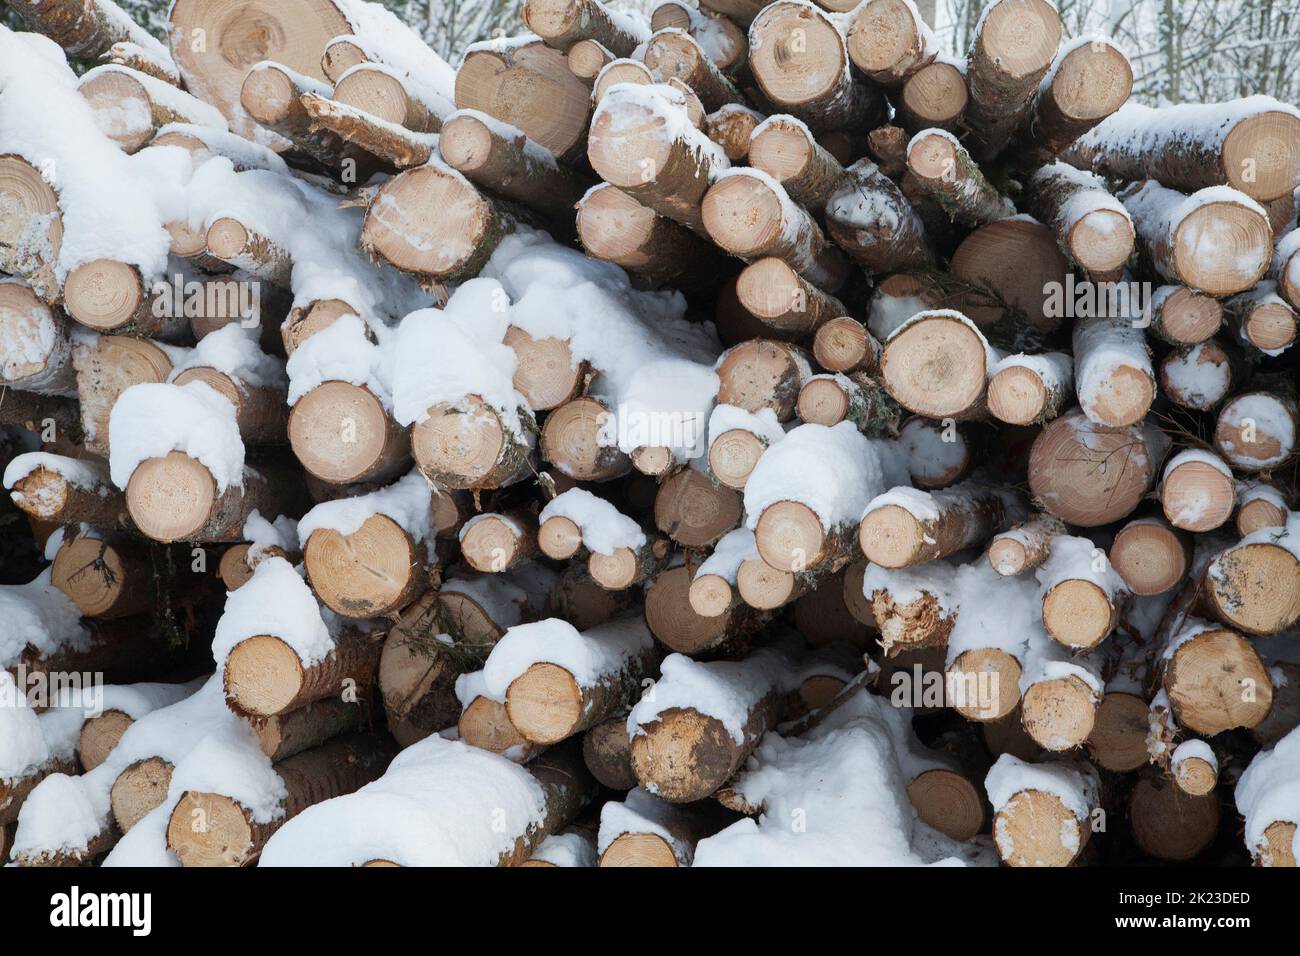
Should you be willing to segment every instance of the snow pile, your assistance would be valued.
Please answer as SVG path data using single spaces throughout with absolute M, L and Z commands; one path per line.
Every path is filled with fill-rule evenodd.
M 1034 572 L 1044 596 L 1058 585 L 1068 580 L 1081 580 L 1090 582 L 1100 588 L 1109 600 L 1114 600 L 1117 596 L 1128 592 L 1128 588 L 1123 579 L 1113 568 L 1103 549 L 1097 547 L 1091 539 L 1066 535 L 1058 535 L 1051 538 L 1049 558 Z
M 331 529 L 344 536 L 354 534 L 372 516 L 380 514 L 390 518 L 411 536 L 413 542 L 417 544 L 432 536 L 430 527 L 432 503 L 432 493 L 428 482 L 418 470 L 413 470 L 393 484 L 365 494 L 322 502 L 316 505 L 297 523 L 297 540 L 304 549 L 313 532 L 323 529 Z
M 869 501 L 889 487 L 910 484 L 910 479 L 902 453 L 892 443 L 864 438 L 852 422 L 845 421 L 830 427 L 814 424 L 803 424 L 790 431 L 783 441 L 768 448 L 759 459 L 746 483 L 744 494 L 747 527 L 754 529 L 764 509 L 779 501 L 791 500 L 801 502 L 816 514 L 826 532 L 859 521 Z
M 187 354 L 183 361 L 174 367 L 167 381 L 172 382 L 183 372 L 192 368 L 211 368 L 248 387 L 284 388 L 287 382 L 283 363 L 261 351 L 257 341 L 257 330 L 242 327 L 237 323 L 231 323 L 205 336 Z
M 51 583 L 51 570 L 47 568 L 28 584 L 0 586 L 0 618 L 5 624 L 0 630 L 0 669 L 18 665 L 29 645 L 41 658 L 47 658 L 60 651 L 84 650 L 91 645 L 91 635 L 81 624 L 80 611 L 66 595 Z
M 572 521 L 581 531 L 583 543 L 589 550 L 605 555 L 612 555 L 620 548 L 636 550 L 646 543 L 647 538 L 637 522 L 621 513 L 609 502 L 582 488 L 572 488 L 548 502 L 539 515 L 539 525 L 554 517 L 563 517 Z
M 333 651 L 335 645 L 325 624 L 314 594 L 296 570 L 283 558 L 272 556 L 260 562 L 245 585 L 228 594 L 223 614 L 216 627 L 212 650 L 221 671 L 227 657 L 236 645 L 250 637 L 268 635 L 278 638 L 295 651 L 305 667 L 319 663 Z
M 11 459 L 4 470 L 2 484 L 7 489 L 12 489 L 20 481 L 39 468 L 59 475 L 71 485 L 87 491 L 94 491 L 103 496 L 109 495 L 108 475 L 101 465 L 93 460 L 74 459 L 66 456 L 42 452 L 26 452 Z
M 1004 576 L 997 573 L 986 560 L 981 559 L 956 569 L 952 587 L 956 594 L 956 605 L 961 609 L 948 640 L 946 664 L 951 666 L 964 651 L 995 649 L 1004 651 L 1023 663 L 1026 659 L 1030 645 L 1040 639 L 1048 639 L 1042 625 L 1042 606 L 1037 585 L 1028 575 Z M 896 587 L 890 578 L 891 594 Z
M 695 577 L 715 575 L 724 579 L 731 585 L 735 585 L 739 568 L 745 561 L 759 558 L 753 531 L 747 528 L 739 528 L 725 534 L 717 543 L 712 553 L 696 568 Z
M 131 386 L 120 395 L 110 414 L 110 474 L 115 485 L 124 490 L 137 467 L 147 459 L 163 457 L 173 451 L 179 451 L 203 464 L 213 476 L 219 495 L 231 486 L 242 487 L 245 451 L 238 427 L 234 405 L 204 382 L 193 381 L 181 386 L 163 383 L 144 383 Z
M 749 432 L 759 439 L 765 446 L 770 446 L 783 439 L 787 433 L 772 408 L 764 407 L 753 413 L 740 407 L 727 404 L 718 404 L 713 409 L 708 418 L 708 442 L 710 446 L 722 435 L 729 431 L 737 430 Z
M 1245 819 L 1245 843 L 1253 853 L 1266 844 L 1265 833 L 1269 826 L 1277 822 L 1296 824 L 1291 850 L 1296 859 L 1300 859 L 1300 729 L 1294 729 L 1272 748 L 1258 753 L 1237 782 L 1235 796 L 1237 810 Z
M 597 867 L 597 857 L 595 849 L 590 839 L 577 832 L 566 832 L 548 836 L 530 856 L 530 860 L 552 864 L 557 867 Z
M 379 858 L 406 866 L 492 866 L 515 849 L 516 837 L 543 823 L 545 800 L 541 785 L 525 769 L 496 754 L 433 735 L 401 751 L 383 776 L 352 794 L 318 803 L 284 824 L 269 840 L 259 861 L 262 866 L 354 866 Z
M 639 788 L 628 791 L 623 801 L 611 800 L 602 805 L 597 840 L 597 853 L 602 856 L 618 838 L 626 834 L 642 834 L 658 836 L 672 848 L 680 866 L 690 866 L 694 848 L 676 839 L 670 828 L 682 817 L 682 810 L 677 806 L 662 800 Z
M 9 783 L 33 772 L 48 760 L 49 754 L 39 718 L 8 670 L 0 670 L 0 783 Z
M 511 683 L 535 664 L 544 662 L 558 665 L 570 673 L 580 688 L 590 688 L 608 680 L 617 680 L 631 661 L 644 657 L 655 645 L 642 616 L 636 616 L 605 623 L 581 633 L 563 619 L 551 618 L 533 623 L 513 626 L 494 646 L 483 670 L 486 689 L 495 698 L 503 698 Z
M 293 405 L 304 395 L 328 381 L 340 381 L 368 389 L 386 409 L 392 409 L 392 344 L 396 339 L 385 326 L 368 324 L 355 315 L 347 314 L 339 317 L 297 347 L 289 358 L 286 367 L 290 383 L 288 402 Z
M 246 520 L 241 533 L 242 539 L 250 544 L 247 554 L 247 560 L 250 567 L 254 566 L 274 548 L 286 554 L 292 553 L 298 550 L 297 520 L 281 515 L 272 522 L 263 517 L 255 508 Z

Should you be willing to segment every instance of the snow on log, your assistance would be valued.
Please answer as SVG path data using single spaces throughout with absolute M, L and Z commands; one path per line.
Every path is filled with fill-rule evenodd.
M 1203 796 L 1213 792 L 1218 782 L 1219 764 L 1212 748 L 1203 740 L 1192 739 L 1183 742 L 1175 750 L 1170 759 L 1170 769 L 1178 789 L 1190 796 Z
M 1213 557 L 1205 570 L 1203 600 L 1207 612 L 1231 628 L 1250 635 L 1265 636 L 1278 633 L 1291 627 L 1300 617 L 1300 600 L 1294 582 L 1300 581 L 1300 521 L 1290 516 L 1283 528 L 1261 527 Z
M 884 388 L 865 376 L 850 377 L 840 374 L 830 375 L 814 375 L 801 388 L 796 410 L 801 422 L 831 426 L 846 420 L 851 421 L 868 437 L 897 437 L 904 415 Z
M 109 531 L 125 525 L 125 503 L 119 491 L 114 488 L 107 469 L 92 459 L 81 460 L 42 452 L 28 452 L 9 460 L 4 473 L 3 483 L 15 504 L 31 517 L 57 525 L 83 524 Z
M 870 602 L 874 621 L 880 632 L 879 642 L 887 658 L 922 649 L 945 647 L 958 617 L 958 598 L 955 568 L 947 562 L 937 561 L 908 568 L 888 569 L 869 564 L 862 581 L 862 591 Z
M 680 0 L 666 0 L 651 10 L 650 27 L 653 32 L 673 27 L 688 32 L 704 50 L 714 64 L 726 74 L 735 74 L 745 69 L 748 50 L 746 31 L 730 16 L 712 11 L 707 8 L 697 9 Z
M 1300 309 L 1300 229 L 1294 229 L 1279 238 L 1275 247 L 1271 276 L 1277 284 L 1279 292 L 1293 308 Z
M 495 645 L 484 666 L 484 680 L 490 694 L 504 698 L 510 722 L 525 738 L 537 744 L 554 744 L 628 710 L 642 693 L 644 680 L 655 675 L 660 652 L 642 618 L 638 617 L 616 620 L 581 633 L 564 621 L 553 618 L 512 628 Z
M 1145 418 L 1156 395 L 1155 376 L 1145 335 L 1127 315 L 1113 318 L 1102 317 L 1076 320 L 1073 332 L 1074 380 L 1080 406 L 1091 421 L 1106 427 L 1122 427 L 1136 424 Z
M 1118 196 L 1131 216 L 1139 238 L 1155 269 L 1170 283 L 1178 283 L 1217 297 L 1239 293 L 1252 287 L 1266 273 L 1272 259 L 1271 230 L 1265 211 L 1246 194 L 1225 186 L 1209 187 L 1188 195 L 1166 187 L 1154 180 L 1133 183 Z
M 632 708 L 627 721 L 633 767 L 641 788 L 671 803 L 687 803 L 710 796 L 738 770 L 769 729 L 781 718 L 790 662 L 785 653 L 775 648 L 760 648 L 737 662 L 700 663 L 680 654 L 669 655 L 662 663 L 662 676 L 656 683 L 653 699 L 643 698 Z
M 280 361 L 262 352 L 257 345 L 257 332 L 246 329 L 237 324 L 230 324 L 206 336 L 173 368 L 169 378 L 170 383 L 182 386 L 195 381 L 202 382 L 227 399 L 236 408 L 236 420 L 242 439 L 250 445 L 285 442 L 287 435 L 286 399 L 288 383 L 284 367 Z
M 730 167 L 725 152 L 690 123 L 682 94 L 664 85 L 642 87 L 621 83 L 609 89 L 599 103 L 592 118 L 587 154 L 595 173 L 653 211 L 698 231 L 704 227 L 699 206 L 717 174 Z
M 932 265 L 933 254 L 922 221 L 907 198 L 891 180 L 870 160 L 863 159 L 849 167 L 841 184 L 828 198 L 826 204 L 827 227 L 831 236 L 860 265 L 870 273 L 901 272 L 927 268 Z
M 997 420 L 1015 425 L 1042 424 L 1058 416 L 1071 404 L 1074 393 L 1074 370 L 1071 356 L 1056 351 L 1035 355 L 1018 354 L 1006 356 L 991 368 L 987 394 L 988 411 Z
M 45 305 L 31 288 L 16 280 L 0 280 L 0 385 L 44 395 L 71 396 L 75 394 L 75 378 L 71 359 L 72 345 L 67 320 L 59 308 Z
M 1235 482 L 1230 468 L 1218 455 L 1198 449 L 1191 449 L 1177 453 L 1166 463 L 1158 490 L 1164 515 L 1174 527 L 1193 532 L 1208 532 L 1225 524 L 1233 513 L 1236 497 Z
M 294 142 L 302 141 L 304 150 L 321 158 L 331 169 L 337 164 L 342 175 L 359 180 L 377 166 L 388 165 L 400 170 L 421 166 L 433 158 L 437 143 L 436 135 L 413 132 L 400 125 L 383 122 L 365 112 L 329 98 L 316 90 L 304 90 L 297 95 L 305 117 L 305 134 L 293 126 Z
M 1258 865 L 1274 867 L 1295 867 L 1300 856 L 1300 799 L 1296 791 L 1296 772 L 1297 756 L 1300 752 L 1300 732 L 1293 730 L 1273 747 L 1256 755 L 1237 782 L 1234 795 L 1238 810 L 1245 819 L 1245 844 Z
M 1100 785 L 1096 772 L 1088 763 L 1060 761 L 1029 764 L 1009 754 L 1002 754 L 985 779 L 986 792 L 995 811 L 993 834 L 1002 861 L 1011 866 L 1067 866 L 1074 862 L 1090 838 L 1094 811 L 1099 803 Z
M 1158 664 L 1161 686 L 1167 695 L 1177 724 L 1194 733 L 1209 736 L 1236 728 L 1252 728 L 1266 717 L 1272 704 L 1273 688 L 1267 669 L 1257 650 L 1248 639 L 1235 631 L 1198 618 L 1187 617 L 1179 628 L 1173 630 L 1160 653 Z
M 746 152 L 753 167 L 766 173 L 781 184 L 791 198 L 815 213 L 822 212 L 832 194 L 848 180 L 843 166 L 814 137 L 810 129 L 801 121 L 792 116 L 777 115 L 765 119 L 754 128 L 748 140 Z M 743 154 L 732 161 L 744 159 Z
M 948 310 L 920 311 L 895 329 L 884 342 L 881 363 L 882 381 L 892 397 L 909 411 L 932 418 L 978 418 L 984 414 L 989 372 L 1002 357 L 988 342 L 975 323 L 959 312 Z
M 753 134 L 764 121 L 762 114 L 740 104 L 730 103 L 705 116 L 704 130 L 710 139 L 721 147 L 730 162 L 734 164 L 744 164 L 751 150 Z M 811 196 L 795 197 L 809 206 L 815 205 Z M 775 178 L 782 179 L 777 173 L 767 169 Z M 791 184 L 783 182 L 787 189 L 791 189 Z M 756 163 L 756 168 L 766 168 Z M 798 190 L 792 190 L 792 195 Z
M 1278 288 L 1272 280 L 1258 282 L 1253 288 L 1233 297 L 1223 304 L 1226 323 L 1234 332 L 1239 343 L 1252 353 L 1261 353 L 1265 356 L 1274 357 L 1283 353 L 1295 342 L 1300 315 L 1278 294 Z
M 848 54 L 854 65 L 875 83 L 887 86 L 896 86 L 933 61 L 938 54 L 939 45 L 935 34 L 922 18 L 913 0 L 868 0 L 851 8 L 845 30 Z
M 109 64 L 93 68 L 82 76 L 77 89 L 90 105 L 100 130 L 128 153 L 134 153 L 150 142 L 161 128 L 173 123 L 183 123 L 209 127 L 224 131 L 228 129 L 226 120 L 217 109 L 170 84 L 147 74 L 123 66 Z
M 992 159 L 1006 146 L 1031 108 L 1035 95 L 1057 56 L 1062 36 L 1061 17 L 1054 4 L 1046 0 L 997 0 L 983 11 L 968 53 L 967 78 L 970 100 L 964 119 L 972 131 L 973 153 L 982 160 Z
M 1239 352 L 1215 340 L 1209 340 L 1193 345 L 1175 347 L 1162 359 L 1159 373 L 1161 393 L 1175 404 L 1197 411 L 1210 411 L 1223 402 L 1230 393 L 1234 382 L 1243 372 Z
M 1025 159 L 1037 163 L 1049 163 L 1086 133 L 1124 106 L 1131 93 L 1134 79 L 1132 66 L 1126 54 L 1118 45 L 1101 36 L 1082 36 L 1063 44 L 1038 90 L 1020 133 L 1019 148 L 1023 149 Z
M 1115 628 L 1131 595 L 1123 579 L 1113 568 L 1106 553 L 1088 538 L 1063 535 L 1052 538 L 1049 558 L 1035 570 L 1042 598 L 1044 627 L 1054 640 L 1075 651 L 1091 650 L 1107 638 Z
M 1124 205 L 1112 196 L 1100 177 L 1076 169 L 1058 161 L 1037 170 L 1029 180 L 1026 209 L 1039 220 L 1053 228 L 1062 251 L 1081 268 L 1090 274 L 1107 275 L 1124 266 L 1133 251 L 1135 240 L 1134 226 Z
M 305 514 L 297 526 L 306 574 L 317 597 L 335 613 L 348 618 L 363 619 L 393 615 L 412 602 L 430 584 L 427 568 L 432 562 L 432 494 L 424 476 L 413 471 L 394 484 L 363 495 L 320 503 Z
M 750 67 L 762 91 L 777 109 L 797 117 L 817 133 L 849 128 L 866 130 L 876 127 L 883 117 L 885 102 L 879 91 L 854 79 L 843 33 L 829 14 L 812 5 L 791 0 L 778 0 L 755 17 L 749 28 Z
M 893 488 L 869 501 L 858 525 L 858 541 L 864 555 L 874 564 L 887 568 L 910 567 L 952 555 L 969 547 L 980 545 L 993 534 L 1024 515 L 1024 504 L 1012 493 L 985 482 L 969 481 L 943 490 L 928 492 L 905 486 Z
M 1263 527 L 1284 528 L 1291 513 L 1287 501 L 1279 490 L 1262 482 L 1240 482 L 1238 487 L 1235 525 L 1239 534 L 1244 537 Z
M 620 56 L 630 56 L 635 48 L 649 37 L 643 23 L 638 19 L 610 8 L 598 0 L 525 0 L 521 13 L 527 27 L 557 50 L 566 51 L 579 40 L 590 39 L 600 43 Z
M 284 824 L 267 843 L 259 863 L 264 866 L 518 866 L 549 836 L 565 829 L 595 795 L 595 787 L 576 751 L 561 747 L 537 758 L 526 769 L 496 755 L 458 741 L 432 736 L 401 751 L 381 777 L 352 794 L 318 803 Z
M 1267 96 L 1257 95 L 1221 103 L 1192 103 L 1154 108 L 1132 101 L 1068 148 L 1063 158 L 1079 168 L 1090 168 L 1103 175 L 1132 180 L 1155 179 L 1172 189 L 1190 192 L 1218 185 L 1230 186 L 1257 200 L 1268 201 L 1292 193 L 1300 181 L 1300 112 Z
M 987 554 L 990 566 L 1001 576 L 1015 576 L 1040 566 L 1050 555 L 1052 538 L 1066 533 L 1064 524 L 1050 514 L 1039 513 L 1010 530 L 994 535 Z
M 710 114 L 729 104 L 737 103 L 745 106 L 745 97 L 709 56 L 699 42 L 688 32 L 679 28 L 669 27 L 657 30 L 645 44 L 642 54 L 643 61 L 662 83 L 677 79 L 688 86 L 699 98 L 705 111 Z
M 634 788 L 621 800 L 610 800 L 601 809 L 597 847 L 600 867 L 686 867 L 691 865 L 697 843 L 718 831 L 729 818 L 717 807 L 708 803 L 690 806 L 681 806 L 662 800 L 639 788 Z

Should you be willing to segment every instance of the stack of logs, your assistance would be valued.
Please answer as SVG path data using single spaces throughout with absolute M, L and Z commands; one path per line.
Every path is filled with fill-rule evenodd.
M 318 272 L 287 224 L 244 204 L 160 224 L 170 235 L 170 264 L 207 292 L 183 315 L 159 307 L 158 276 L 130 257 L 78 260 L 70 206 L 97 198 L 62 185 L 26 141 L 0 147 L 0 449 L 7 463 L 5 531 L 28 525 L 36 547 L 5 547 L 2 607 L 38 624 L 0 647 L 18 687 L 33 674 L 99 673 L 108 704 L 68 731 L 54 701 L 36 707 L 46 747 L 30 765 L 0 768 L 0 850 L 20 864 L 91 864 L 156 835 L 185 866 L 291 861 L 311 820 L 365 811 L 367 793 L 463 811 L 479 787 L 512 787 L 539 806 L 473 863 L 687 866 L 703 842 L 764 807 L 745 798 L 743 768 L 777 758 L 763 740 L 809 734 L 862 694 L 911 709 L 905 796 L 922 825 L 1009 865 L 1181 861 L 1294 865 L 1300 804 L 1268 796 L 1294 786 L 1300 716 L 1300 518 L 1293 516 L 1300 437 L 1293 354 L 1300 303 L 1300 111 L 1266 98 L 1150 109 L 1128 101 L 1133 75 L 1124 51 L 1103 37 L 1068 38 L 1049 0 L 991 0 L 965 57 L 945 56 L 911 1 L 665 0 L 646 22 L 591 0 L 524 0 L 525 36 L 471 45 L 454 71 L 399 23 L 359 0 L 175 0 L 169 50 L 104 0 L 7 0 L 28 26 L 89 67 L 75 88 L 124 154 L 189 155 L 195 184 L 213 162 L 356 215 L 347 238 L 374 278 L 447 313 L 514 236 L 548 243 L 533 272 L 586 256 L 595 276 L 627 275 L 623 296 L 664 289 L 713 348 L 716 390 L 694 451 L 672 442 L 621 447 L 604 429 L 617 399 L 600 316 L 562 336 L 475 316 L 509 358 L 518 405 L 435 381 L 436 401 L 409 412 L 388 360 L 332 368 L 324 355 L 389 351 L 406 312 L 358 285 L 352 299 L 312 297 Z M 194 768 L 220 739 L 281 784 L 270 807 Z M 50 840 L 51 820 L 72 788 L 105 802 L 91 839 Z M 337 862 L 390 866 L 428 859 L 380 837 Z M 260 323 L 231 308 L 225 283 L 255 288 Z M 234 443 L 249 464 L 232 480 L 212 446 Z M 429 782 L 449 760 L 466 781 L 460 796 Z

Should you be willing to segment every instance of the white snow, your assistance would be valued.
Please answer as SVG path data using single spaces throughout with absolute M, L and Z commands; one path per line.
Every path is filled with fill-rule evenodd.
M 100 464 L 92 459 L 75 459 L 61 455 L 43 452 L 27 452 L 16 456 L 7 463 L 3 476 L 3 486 L 10 490 L 21 480 L 39 468 L 60 475 L 71 485 L 89 491 L 95 491 L 103 496 L 109 494 L 108 474 Z
M 1235 796 L 1237 810 L 1245 819 L 1245 843 L 1252 851 L 1264 843 L 1266 829 L 1275 822 L 1300 823 L 1300 729 L 1293 729 L 1272 748 L 1258 753 L 1237 782 Z M 1292 840 L 1292 853 L 1300 860 L 1300 825 Z
M 725 579 L 728 583 L 734 586 L 739 568 L 745 561 L 759 558 L 753 531 L 747 528 L 739 528 L 729 532 L 718 541 L 712 553 L 696 568 L 695 578 L 706 575 L 715 575 Z
M 131 386 L 120 395 L 110 414 L 110 474 L 115 485 L 124 490 L 135 469 L 145 460 L 164 456 L 173 451 L 179 451 L 203 464 L 213 476 L 219 494 L 231 486 L 242 486 L 245 450 L 240 434 L 233 404 L 205 383 L 194 381 L 181 386 L 164 383 L 144 383 Z
M 619 512 L 614 505 L 582 488 L 572 488 L 548 502 L 539 515 L 539 525 L 554 517 L 563 517 L 572 521 L 581 531 L 583 543 L 590 551 L 611 556 L 620 548 L 636 550 L 646 543 L 646 536 L 637 522 Z
M 638 615 L 605 623 L 581 633 L 566 621 L 557 617 L 511 627 L 494 646 L 485 664 L 483 672 L 486 689 L 494 697 L 503 697 L 512 682 L 535 664 L 544 662 L 561 666 L 570 673 L 580 688 L 590 688 L 608 679 L 617 679 L 630 662 L 642 657 L 655 645 L 643 617 Z
M 188 353 L 183 361 L 174 367 L 167 381 L 173 382 L 186 369 L 203 367 L 212 368 L 249 387 L 270 387 L 283 389 L 287 383 L 283 363 L 261 351 L 257 341 L 257 329 L 244 328 L 239 323 L 231 323 L 205 336 Z
M 410 535 L 414 543 L 418 544 L 432 535 L 431 527 L 432 493 L 428 482 L 418 470 L 413 470 L 393 484 L 365 494 L 322 502 L 316 505 L 297 523 L 297 539 L 304 549 L 308 540 L 315 531 L 327 528 L 346 536 L 356 533 L 371 516 L 382 514 L 391 519 Z
M 217 625 L 213 641 L 213 654 L 223 671 L 226 658 L 236 645 L 250 637 L 265 635 L 277 637 L 293 649 L 305 667 L 323 661 L 333 650 L 335 645 L 323 620 L 315 596 L 297 571 L 283 558 L 271 556 L 258 564 L 249 580 L 239 589 L 228 594 L 223 614 Z
M 1099 783 L 1096 773 L 1088 763 L 1072 764 L 1064 761 L 1034 764 L 1028 763 L 1010 754 L 1001 754 L 985 778 L 986 792 L 995 811 L 1001 810 L 1017 793 L 1033 790 L 1057 796 L 1069 811 L 1080 821 L 1088 820 L 1099 799 Z
M 29 644 L 42 657 L 48 657 L 61 650 L 82 650 L 90 645 L 90 634 L 81 624 L 80 611 L 66 595 L 52 584 L 50 568 L 46 568 L 28 584 L 0 586 L 0 619 L 6 623 L 0 631 L 0 667 L 7 668 L 17 665 Z
M 0 670 L 0 782 L 12 781 L 33 772 L 49 759 L 49 752 L 36 711 L 28 704 L 25 693 L 17 685 L 12 674 L 7 670 Z

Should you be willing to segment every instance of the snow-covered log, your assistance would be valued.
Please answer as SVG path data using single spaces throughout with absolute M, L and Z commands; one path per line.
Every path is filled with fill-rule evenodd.
M 875 83 L 887 86 L 896 86 L 933 61 L 938 54 L 939 44 L 933 30 L 926 24 L 912 0 L 868 0 L 851 8 L 845 30 L 848 54 L 854 65 Z
M 1029 764 L 1009 754 L 1002 754 L 985 780 L 986 792 L 995 811 L 993 834 L 1002 861 L 1011 866 L 1067 866 L 1075 861 L 1091 837 L 1094 813 L 1098 809 L 1100 786 L 1096 771 L 1087 763 L 1061 761 Z
M 1090 274 L 1106 276 L 1123 267 L 1133 251 L 1135 240 L 1134 228 L 1128 210 L 1106 190 L 1104 179 L 1058 162 L 1054 162 L 1037 170 L 1029 180 L 1025 208 L 1039 220 L 1051 226 L 1063 251 L 1081 268 Z
M 707 54 L 699 42 L 688 32 L 679 28 L 669 27 L 657 30 L 646 43 L 643 50 L 643 61 L 663 83 L 675 79 L 687 85 L 698 96 L 705 111 L 712 113 L 734 102 L 745 106 L 745 97 Z
M 918 133 L 909 143 L 906 156 L 908 169 L 916 183 L 955 220 L 974 226 L 1015 216 L 1015 206 L 986 180 L 978 165 L 955 136 L 942 129 L 927 129 Z
M 1231 469 L 1218 455 L 1198 449 L 1192 449 L 1177 453 L 1166 463 L 1158 490 L 1164 515 L 1174 527 L 1193 532 L 1207 532 L 1226 524 L 1235 506 L 1236 490 Z

